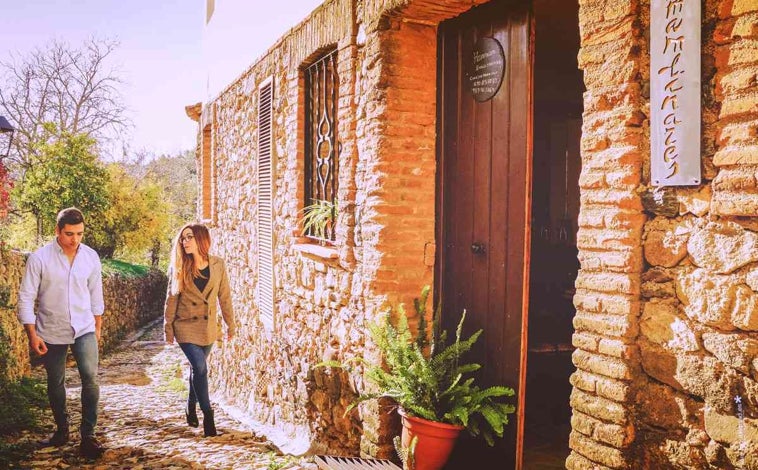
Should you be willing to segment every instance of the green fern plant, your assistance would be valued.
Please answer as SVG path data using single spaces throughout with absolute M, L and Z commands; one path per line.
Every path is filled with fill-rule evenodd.
M 413 436 L 408 447 L 409 448 L 403 448 L 400 436 L 396 436 L 393 440 L 393 445 L 398 456 L 403 465 L 403 470 L 411 470 L 415 468 L 415 450 L 418 443 L 418 436 Z
M 302 225 L 302 235 L 307 235 L 322 239 L 327 239 L 328 229 L 333 225 L 337 215 L 337 204 L 329 200 L 313 199 L 313 203 L 303 208 L 303 215 L 300 221 Z
M 515 406 L 504 401 L 504 397 L 514 396 L 514 391 L 506 386 L 479 387 L 471 375 L 482 367 L 478 364 L 464 362 L 461 357 L 469 351 L 482 333 L 482 329 L 464 339 L 462 333 L 466 312 L 464 311 L 456 328 L 454 341 L 447 345 L 447 332 L 440 332 L 439 321 L 439 309 L 435 313 L 431 332 L 426 318 L 425 306 L 430 290 L 429 285 L 422 288 L 421 297 L 414 300 L 415 315 L 418 320 L 419 332 L 414 336 L 409 327 L 408 320 L 403 306 L 398 307 L 397 324 L 393 325 L 391 315 L 387 315 L 377 323 L 369 325 L 370 335 L 382 354 L 384 364 L 372 364 L 358 357 L 344 364 L 330 361 L 319 364 L 350 368 L 353 362 L 362 363 L 366 368 L 365 374 L 368 380 L 376 385 L 377 392 L 362 393 L 351 407 L 363 401 L 387 397 L 392 399 L 409 414 L 429 420 L 463 426 L 474 436 L 482 435 L 489 445 L 494 445 L 494 436 L 501 437 L 508 422 L 508 415 L 515 411 Z

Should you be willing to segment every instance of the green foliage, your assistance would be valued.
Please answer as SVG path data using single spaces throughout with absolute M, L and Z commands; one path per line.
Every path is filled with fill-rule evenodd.
M 102 269 L 104 274 L 118 274 L 127 277 L 141 277 L 146 275 L 149 271 L 149 267 L 142 265 L 131 264 L 123 261 L 112 259 L 104 259 L 102 262 Z
M 37 447 L 36 442 L 26 441 L 15 443 L 6 441 L 6 437 L 17 434 L 21 431 L 41 431 L 43 427 L 41 423 L 43 414 L 48 408 L 47 404 L 46 387 L 44 383 L 30 378 L 23 378 L 18 381 L 9 382 L 0 374 L 0 468 L 10 468 L 20 460 L 28 456 L 33 449 Z M 0 362 L 7 362 L 8 348 L 3 347 L 7 339 L 0 328 Z
M 79 204 L 75 204 L 83 210 L 86 218 L 85 243 L 95 248 L 103 258 L 115 257 L 131 263 L 152 265 L 166 271 L 172 238 L 177 227 L 195 218 L 196 176 L 194 152 L 189 151 L 170 156 L 160 156 L 145 163 L 145 155 L 130 162 L 117 162 L 104 166 L 94 162 L 104 173 L 103 188 L 108 205 L 97 212 L 90 212 Z M 29 212 L 13 214 L 7 221 L 0 221 L 0 236 L 9 246 L 31 252 L 52 238 L 55 215 L 63 202 L 58 199 L 47 201 L 42 197 L 34 175 L 42 172 L 43 167 L 36 168 L 28 172 L 32 178 L 28 182 L 20 181 L 14 193 L 15 205 Z M 22 205 L 20 199 L 33 197 L 46 204 L 48 217 L 38 226 L 35 212 L 30 204 Z M 58 165 L 44 164 L 52 176 L 58 169 Z M 72 178 L 65 177 L 60 181 L 61 185 Z M 38 146 L 43 149 L 54 144 Z
M 152 160 L 144 166 L 146 176 L 158 182 L 164 187 L 166 200 L 172 205 L 169 215 L 174 221 L 184 222 L 195 218 L 197 193 L 197 172 L 194 151 L 185 151 L 174 155 L 162 155 Z
M 10 339 L 3 326 L 0 322 L 0 388 L 3 387 L 7 378 L 7 373 L 16 363 L 15 358 L 12 356 L 10 346 Z
M 13 308 L 14 306 L 11 302 L 11 287 L 7 285 L 0 285 L 0 308 Z
M 188 389 L 186 380 L 183 379 L 182 364 L 179 362 L 163 363 L 158 371 L 161 378 L 160 384 L 157 388 L 158 391 L 169 391 L 178 394 L 186 393 Z
M 162 155 L 145 162 L 140 159 L 131 163 L 121 163 L 122 166 L 129 175 L 136 180 L 149 182 L 154 188 L 146 193 L 151 219 L 145 221 L 145 231 L 137 230 L 125 236 L 123 245 L 118 248 L 116 254 L 118 258 L 133 262 L 144 263 L 149 256 L 149 263 L 165 271 L 168 264 L 172 240 L 178 227 L 195 218 L 197 191 L 197 183 L 194 151 L 186 151 L 173 155 Z
M 83 211 L 87 220 L 94 220 L 109 207 L 110 203 L 107 191 L 108 174 L 95 153 L 95 140 L 83 134 L 60 133 L 58 137 L 53 136 L 57 133 L 55 126 L 49 124 L 45 126 L 48 134 L 33 144 L 34 152 L 37 157 L 33 165 L 27 169 L 22 182 L 13 189 L 14 202 L 22 209 L 33 213 L 38 223 L 38 235 L 53 232 L 56 216 L 59 210 L 66 207 L 75 206 Z
M 17 381 L 9 381 L 4 372 L 14 365 L 10 347 L 10 340 L 4 328 L 0 324 L 0 376 L 0 436 L 10 435 L 21 430 L 35 430 L 39 428 L 39 422 L 42 412 L 47 409 L 46 386 L 37 380 L 25 377 Z
M 20 468 L 16 466 L 18 462 L 31 455 L 34 450 L 38 448 L 39 444 L 32 441 L 14 442 L 6 442 L 2 436 L 0 436 L 0 469 Z
M 397 454 L 403 465 L 403 470 L 410 470 L 415 468 L 415 452 L 418 442 L 418 436 L 414 435 L 411 439 L 407 449 L 402 447 L 401 436 L 397 436 L 392 440 Z
M 37 223 L 33 214 L 29 213 L 11 214 L 2 226 L 3 235 L 0 237 L 7 242 L 7 245 L 16 249 L 30 252 L 39 247 L 37 235 Z M 52 238 L 52 233 L 40 238 L 39 243 Z
M 303 208 L 303 215 L 301 219 L 302 229 L 302 234 L 311 236 L 321 239 L 326 239 L 330 237 L 330 229 L 333 225 L 337 215 L 337 205 L 331 201 L 325 200 L 314 199 L 312 204 Z
M 152 247 L 154 238 L 160 238 L 168 229 L 168 221 L 166 217 L 168 206 L 161 186 L 151 178 L 136 178 L 128 173 L 122 164 L 113 164 L 107 165 L 108 180 L 107 191 L 111 204 L 97 219 L 90 218 L 87 241 L 95 246 L 102 257 L 111 258 L 118 248 L 127 249 L 132 253 L 144 254 Z M 145 261 L 144 255 L 141 260 L 124 255 L 132 261 Z
M 269 458 L 269 462 L 265 470 L 282 470 L 286 468 L 292 468 L 297 463 L 297 459 L 290 455 L 278 455 L 274 452 L 268 452 L 266 456 Z
M 361 358 L 355 360 L 365 365 L 367 379 L 377 386 L 378 391 L 359 395 L 358 402 L 386 397 L 391 398 L 409 414 L 429 420 L 464 426 L 473 436 L 482 435 L 489 444 L 493 446 L 493 435 L 502 437 L 509 415 L 515 411 L 514 406 L 503 401 L 502 397 L 514 396 L 514 390 L 503 386 L 480 388 L 470 375 L 481 368 L 479 364 L 462 362 L 462 356 L 470 350 L 483 332 L 479 331 L 465 339 L 461 336 L 466 314 L 464 310 L 456 330 L 454 342 L 447 344 L 447 332 L 439 333 L 439 310 L 435 316 L 432 331 L 428 331 L 428 324 L 425 320 L 425 306 L 431 288 L 425 286 L 420 297 L 414 301 L 415 312 L 419 327 L 418 335 L 414 336 L 409 327 L 407 315 L 402 305 L 398 308 L 397 325 L 393 325 L 390 314 L 377 323 L 369 325 L 370 335 L 383 355 L 384 365 L 371 364 Z M 332 362 L 328 362 L 320 365 L 345 366 Z
M 23 378 L 19 381 L 9 382 L 0 379 L 0 435 L 8 435 L 23 430 L 35 430 L 40 428 L 40 419 L 43 412 L 47 407 L 46 387 L 43 383 L 31 378 Z

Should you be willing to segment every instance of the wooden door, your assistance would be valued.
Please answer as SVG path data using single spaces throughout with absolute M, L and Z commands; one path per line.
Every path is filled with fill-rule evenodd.
M 443 305 L 442 324 L 449 332 L 454 329 L 463 309 L 467 311 L 465 330 L 468 335 L 480 328 L 485 330 L 470 358 L 483 365 L 481 378 L 486 385 L 505 384 L 518 392 L 513 401 L 518 411 L 512 417 L 504 438 L 494 449 L 482 448 L 480 440 L 459 440 L 449 468 L 460 468 L 473 451 L 480 457 L 484 455 L 500 468 L 520 468 L 523 416 L 520 393 L 523 388 L 525 355 L 526 299 L 528 287 L 528 262 L 531 161 L 530 149 L 531 119 L 531 58 L 530 15 L 527 8 L 513 6 L 504 1 L 494 1 L 441 24 L 439 29 L 438 172 L 437 229 L 439 243 L 436 278 L 437 294 Z M 472 59 L 474 52 L 481 53 L 483 41 L 493 44 L 491 40 L 481 38 L 494 38 L 502 48 L 504 63 L 502 83 L 492 98 L 482 101 L 470 76 L 476 72 Z

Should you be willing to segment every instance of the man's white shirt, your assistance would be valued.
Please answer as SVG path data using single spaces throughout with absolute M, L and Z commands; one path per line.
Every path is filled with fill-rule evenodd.
M 73 344 L 75 339 L 85 334 L 95 331 L 95 316 L 103 315 L 104 309 L 101 262 L 97 253 L 89 247 L 81 243 L 72 264 L 55 239 L 30 255 L 26 264 L 26 269 L 19 292 L 18 307 L 18 317 L 22 324 L 35 324 L 38 336 L 50 344 Z M 35 303 L 38 299 L 37 311 L 35 314 Z

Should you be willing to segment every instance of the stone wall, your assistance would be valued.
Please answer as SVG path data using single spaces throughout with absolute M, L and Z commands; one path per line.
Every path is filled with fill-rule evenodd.
M 4 345 L 0 347 L 0 381 L 7 379 L 14 380 L 30 373 L 29 353 L 27 337 L 17 318 L 16 309 L 17 295 L 25 265 L 25 256 L 15 251 L 0 250 L 0 341 Z
M 577 283 L 574 352 L 571 449 L 566 468 L 758 468 L 758 258 L 756 213 L 756 151 L 758 140 L 758 3 L 750 1 L 703 1 L 702 60 L 702 134 L 703 184 L 697 187 L 652 190 L 649 184 L 649 1 L 580 1 L 581 49 L 579 56 L 587 87 L 582 142 L 581 208 L 578 237 L 582 267 Z
M 317 9 L 312 17 L 294 28 L 213 102 L 202 107 L 201 126 L 211 123 L 216 196 L 213 202 L 217 221 L 212 226 L 213 252 L 225 258 L 228 266 L 234 306 L 239 323 L 238 336 L 231 342 L 225 344 L 211 356 L 211 389 L 227 404 L 241 409 L 281 445 L 290 450 L 306 451 L 311 443 L 311 432 L 322 436 L 315 444 L 329 445 L 337 452 L 354 454 L 359 446 L 360 426 L 342 413 L 351 399 L 340 399 L 343 387 L 311 370 L 313 365 L 322 360 L 329 349 L 340 350 L 342 345 L 361 341 L 360 329 L 349 327 L 363 323 L 363 306 L 351 298 L 355 244 L 348 217 L 351 201 L 347 198 L 355 165 L 353 140 L 346 138 L 352 121 L 356 47 L 349 39 L 354 35 L 353 12 L 348 1 L 331 1 Z M 340 79 L 339 134 L 342 145 L 339 186 L 342 210 L 338 222 L 338 239 L 339 258 L 331 260 L 334 250 L 323 257 L 294 250 L 303 195 L 302 114 L 297 112 L 304 104 L 303 79 L 300 68 L 319 56 L 319 52 L 337 46 Z M 274 221 L 275 307 L 273 331 L 267 330 L 258 318 L 257 305 L 258 242 L 257 213 L 257 140 L 258 86 L 270 77 L 273 84 Z M 310 405 L 330 411 L 316 418 L 311 430 Z M 335 428 L 341 437 L 329 435 Z
M 167 289 L 167 277 L 161 270 L 151 269 L 146 275 L 138 277 L 132 277 L 116 274 L 105 274 L 104 279 L 104 292 L 105 310 L 102 329 L 102 339 L 100 347 L 101 352 L 110 350 L 117 345 L 119 341 L 140 327 L 163 316 L 163 310 Z
M 104 275 L 104 292 L 105 310 L 102 329 L 101 352 L 110 350 L 128 333 L 149 322 L 162 316 L 167 284 L 166 276 L 159 271 L 152 270 L 144 277 L 126 277 L 119 275 Z M 30 373 L 30 360 L 27 338 L 22 326 L 18 322 L 16 309 L 18 296 L 18 291 L 25 268 L 26 255 L 15 251 L 0 251 L 0 331 L 8 340 L 7 356 L 0 357 L 0 365 L 6 364 L 5 370 L 0 370 L 1 378 L 16 379 Z M 3 354 L 7 351 L 0 349 Z
M 330 0 L 296 26 L 215 99 L 203 106 L 199 129 L 212 128 L 213 214 L 214 252 L 227 259 L 241 334 L 212 355 L 212 388 L 226 404 L 240 409 L 292 451 L 390 455 L 394 422 L 371 407 L 344 417 L 343 410 L 364 384 L 360 374 L 352 376 L 312 367 L 319 361 L 361 355 L 375 359 L 364 328 L 388 302 L 409 302 L 431 278 L 434 260 L 436 25 L 485 1 Z M 580 0 L 581 49 L 579 59 L 586 87 L 582 134 L 581 207 L 577 240 L 581 270 L 576 281 L 573 390 L 570 399 L 573 411 L 568 468 L 752 468 L 758 440 L 757 327 L 758 256 L 755 215 L 758 211 L 758 5 L 753 0 L 703 1 L 703 136 L 703 185 L 653 191 L 649 183 L 649 0 Z M 303 67 L 331 48 L 338 49 L 340 170 L 338 233 L 333 248 L 304 244 L 297 236 L 303 202 Z M 270 331 L 258 319 L 256 128 L 258 86 L 270 77 L 274 85 L 274 204 L 275 324 Z
M 360 374 L 349 376 L 312 367 L 326 358 L 343 359 L 357 355 L 372 358 L 371 346 L 365 342 L 366 322 L 374 320 L 387 303 L 409 302 L 432 280 L 434 257 L 436 74 L 436 24 L 484 1 L 429 2 L 329 0 L 277 42 L 268 52 L 215 99 L 204 105 L 199 127 L 212 125 L 216 221 L 212 223 L 213 250 L 227 260 L 241 334 L 211 356 L 211 387 L 226 404 L 247 414 L 279 444 L 293 450 L 355 455 L 359 452 L 384 457 L 395 455 L 391 439 L 396 433 L 395 417 L 377 412 L 370 405 L 345 417 L 344 410 L 364 384 Z M 299 237 L 299 219 L 304 202 L 303 107 L 305 102 L 301 70 L 325 50 L 336 48 L 340 82 L 338 118 L 340 150 L 337 235 L 333 248 L 303 244 Z M 256 292 L 258 283 L 257 232 L 256 126 L 258 86 L 271 76 L 274 86 L 274 211 L 275 319 L 273 331 L 266 330 L 258 318 Z

